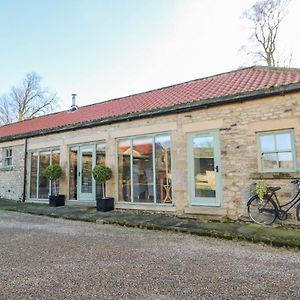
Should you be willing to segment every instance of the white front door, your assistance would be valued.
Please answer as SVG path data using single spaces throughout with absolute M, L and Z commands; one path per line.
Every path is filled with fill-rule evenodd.
M 192 134 L 189 137 L 189 167 L 190 205 L 216 206 L 221 206 L 221 178 L 220 155 L 219 137 L 218 132 L 208 132 L 210 133 Z
M 78 200 L 92 201 L 95 200 L 95 182 L 92 175 L 92 170 L 95 164 L 95 145 L 88 145 L 79 147 L 78 164 Z

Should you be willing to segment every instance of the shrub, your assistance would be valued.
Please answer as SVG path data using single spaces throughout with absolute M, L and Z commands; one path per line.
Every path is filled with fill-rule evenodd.
M 55 182 L 54 187 L 54 191 L 55 195 L 58 195 L 58 180 L 62 175 L 62 169 L 59 164 L 54 164 L 49 166 L 45 169 L 44 174 L 48 179 Z
M 45 169 L 44 174 L 49 180 L 56 180 L 60 178 L 62 174 L 62 169 L 59 164 L 54 164 L 49 166 Z
M 112 170 L 107 166 L 103 164 L 98 164 L 100 165 L 96 165 L 93 169 L 93 176 L 96 181 L 102 183 L 104 183 L 112 178 Z
M 96 165 L 93 169 L 93 176 L 96 181 L 102 184 L 103 195 L 105 199 L 106 197 L 106 190 L 105 185 L 104 183 L 112 178 L 113 174 L 111 169 L 107 166 L 103 164 L 98 164 L 100 165 Z

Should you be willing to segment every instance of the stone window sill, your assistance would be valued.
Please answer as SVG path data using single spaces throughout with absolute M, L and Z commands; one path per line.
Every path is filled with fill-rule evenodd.
M 261 172 L 255 172 L 250 175 L 251 179 L 272 179 L 287 179 L 287 180 L 291 179 L 300 178 L 300 172 Z
M 0 169 L 0 171 L 12 171 L 13 170 L 13 166 L 1 166 Z

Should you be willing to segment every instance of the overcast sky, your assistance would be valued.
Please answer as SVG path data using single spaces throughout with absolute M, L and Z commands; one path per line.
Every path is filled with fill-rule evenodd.
M 7 92 L 12 85 L 20 82 L 27 72 L 34 71 L 43 76 L 43 84 L 56 91 L 60 100 L 60 109 L 70 108 L 72 93 L 77 93 L 79 106 L 165 86 L 232 70 L 250 64 L 249 59 L 239 51 L 240 47 L 247 42 L 249 34 L 248 24 L 241 18 L 242 12 L 253 4 L 254 0 L 85 0 L 0 0 L 0 94 Z M 288 53 L 293 50 L 292 67 L 300 67 L 300 29 L 299 22 L 300 0 L 292 0 L 289 9 L 289 13 L 281 27 L 280 36 L 281 51 Z

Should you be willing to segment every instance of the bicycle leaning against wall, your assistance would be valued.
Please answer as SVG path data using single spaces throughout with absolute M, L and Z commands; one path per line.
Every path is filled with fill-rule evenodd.
M 282 221 L 287 219 L 290 210 L 298 204 L 296 211 L 296 216 L 298 221 L 300 221 L 300 179 L 297 179 L 290 182 L 297 185 L 297 192 L 295 196 L 287 202 L 281 205 L 275 192 L 281 189 L 281 187 L 269 187 L 267 193 L 262 200 L 257 194 L 253 196 L 249 199 L 247 204 L 248 210 L 248 215 L 255 223 L 265 225 L 271 225 L 277 218 Z

